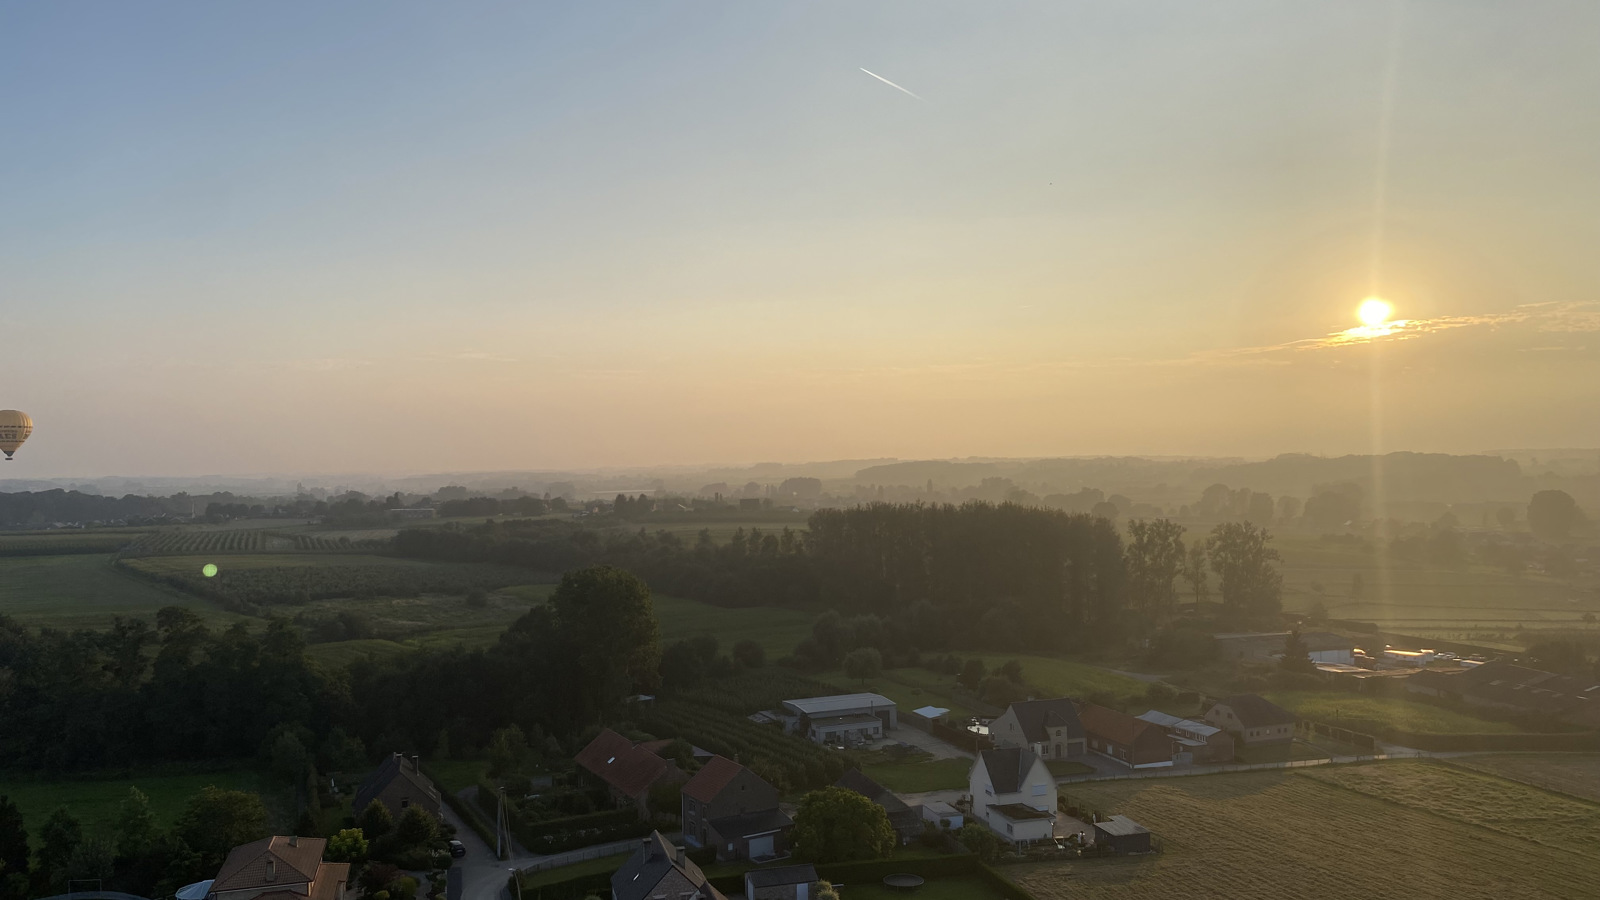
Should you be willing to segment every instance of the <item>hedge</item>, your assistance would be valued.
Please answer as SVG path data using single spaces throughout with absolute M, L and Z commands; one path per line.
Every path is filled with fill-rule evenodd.
M 517 839 L 532 853 L 551 854 L 650 834 L 654 829 L 652 822 L 641 820 L 632 807 L 521 825 L 516 828 Z

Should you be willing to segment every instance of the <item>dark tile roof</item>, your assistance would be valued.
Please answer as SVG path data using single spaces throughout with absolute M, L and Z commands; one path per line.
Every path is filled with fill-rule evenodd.
M 658 831 L 641 840 L 640 848 L 610 878 L 616 900 L 644 900 L 662 893 L 677 900 L 685 893 L 693 891 L 693 896 L 710 900 L 727 900 L 722 894 L 710 886 L 702 870 L 692 861 L 680 856 L 678 849 Z
M 714 756 L 684 785 L 683 793 L 698 801 L 706 803 L 712 802 L 745 767 L 722 756 Z
M 706 824 L 724 838 L 758 835 L 779 831 L 793 825 L 792 819 L 779 809 L 774 808 L 709 820 Z
M 1129 818 L 1122 815 L 1115 815 L 1106 820 L 1095 823 L 1095 828 L 1109 835 L 1123 836 L 1144 833 L 1148 833 L 1148 829 Z
M 868 798 L 891 814 L 903 812 L 910 808 L 900 797 L 857 769 L 850 769 L 833 786 L 856 792 Z
M 746 874 L 747 883 L 754 887 L 760 888 L 814 883 L 819 879 L 814 865 L 806 864 L 780 867 L 749 870 Z
M 395 752 L 389 756 L 357 790 L 354 796 L 353 808 L 358 816 L 370 803 L 398 777 L 411 783 L 420 796 L 427 797 L 436 808 L 442 800 L 437 790 L 426 777 L 420 773 L 417 761 Z
M 577 764 L 598 777 L 625 796 L 636 798 L 646 793 L 651 786 L 669 770 L 671 764 L 643 745 L 637 745 L 625 737 L 609 729 L 605 729 L 574 758 Z
M 1219 701 L 1219 705 L 1227 706 L 1244 727 L 1251 728 L 1277 725 L 1294 724 L 1296 720 L 1294 714 L 1255 694 L 1238 694 Z
M 980 759 L 988 774 L 996 795 L 1020 792 L 1037 756 L 1030 750 L 1016 748 L 1001 748 L 981 751 Z
M 1070 698 L 1022 701 L 1011 705 L 1024 736 L 1031 743 L 1040 743 L 1052 740 L 1049 729 L 1060 727 L 1065 728 L 1068 739 L 1083 739 L 1086 733 L 1074 703 Z

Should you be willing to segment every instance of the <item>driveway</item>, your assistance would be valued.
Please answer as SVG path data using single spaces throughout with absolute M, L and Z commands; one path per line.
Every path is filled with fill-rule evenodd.
M 958 758 L 973 759 L 974 755 L 956 746 L 930 734 L 911 727 L 899 727 L 886 732 L 889 739 L 912 745 L 931 754 L 936 759 Z

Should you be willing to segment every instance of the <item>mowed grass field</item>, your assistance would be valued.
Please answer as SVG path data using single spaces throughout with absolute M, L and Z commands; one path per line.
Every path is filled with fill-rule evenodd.
M 1163 845 L 1163 853 L 1139 857 L 1021 866 L 1004 870 L 1039 900 L 1189 900 L 1198 896 L 1269 900 L 1312 895 L 1344 898 L 1401 896 L 1415 900 L 1458 900 L 1462 897 L 1592 898 L 1600 875 L 1600 855 L 1590 849 L 1600 832 L 1600 805 L 1583 804 L 1530 787 L 1476 775 L 1430 761 L 1399 761 L 1360 766 L 1075 784 L 1070 794 L 1104 812 L 1125 814 L 1151 829 Z
M 751 639 L 762 646 L 769 661 L 791 654 L 796 644 L 810 633 L 814 614 L 791 609 L 771 607 L 723 608 L 693 600 L 655 594 L 653 599 L 664 645 L 703 634 L 715 635 L 724 653 L 740 640 Z
M 28 832 L 36 836 L 39 828 L 57 807 L 64 806 L 77 818 L 87 834 L 102 825 L 109 827 L 114 824 L 120 805 L 128 796 L 130 787 L 137 787 L 149 797 L 151 808 L 161 826 L 169 828 L 176 820 L 191 797 L 210 784 L 223 789 L 259 792 L 263 787 L 260 775 L 253 769 L 222 769 L 213 773 L 156 775 L 91 779 L 41 780 L 27 777 L 0 775 L 0 795 L 9 797 L 21 810 Z
M 1549 790 L 1568 794 L 1600 803 L 1600 754 L 1570 753 L 1516 753 L 1510 754 L 1476 755 L 1450 759 L 1452 765 L 1525 783 Z
M 1433 734 L 1516 733 L 1524 729 L 1512 724 L 1484 719 L 1421 702 L 1393 697 L 1374 697 L 1338 692 L 1278 691 L 1264 694 L 1266 698 L 1301 717 L 1358 731 L 1391 728 L 1418 733 Z
M 75 554 L 26 557 L 0 557 L 0 612 L 23 624 L 63 628 L 108 626 L 116 616 L 153 619 L 155 612 L 165 606 L 190 607 L 214 624 L 228 624 L 244 618 L 224 611 L 200 598 L 142 580 L 115 568 L 109 555 Z

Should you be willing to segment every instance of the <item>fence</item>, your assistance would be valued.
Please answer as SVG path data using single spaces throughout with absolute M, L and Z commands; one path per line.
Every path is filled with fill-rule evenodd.
M 638 849 L 640 840 L 628 840 L 584 849 L 565 852 L 535 862 L 520 869 L 523 874 L 532 874 L 581 862 L 613 856 L 618 856 L 631 853 Z
M 1297 731 L 1320 735 L 1353 745 L 1372 753 L 1377 752 L 1377 740 L 1371 735 L 1311 720 L 1299 720 L 1296 724 Z

